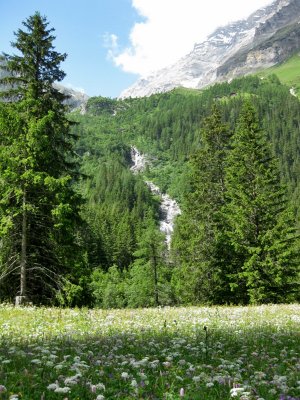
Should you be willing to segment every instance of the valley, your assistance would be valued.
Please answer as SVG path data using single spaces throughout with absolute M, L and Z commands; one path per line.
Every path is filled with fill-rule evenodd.
M 57 52 L 52 44 L 55 38 L 46 17 L 37 11 L 24 21 L 11 44 L 19 53 L 0 55 L 0 400 L 103 400 L 107 399 L 192 400 L 299 400 L 300 252 L 300 43 L 299 38 L 300 4 L 299 0 L 276 0 L 242 20 L 218 28 L 187 55 L 174 64 L 139 80 L 117 98 L 86 95 L 78 85 L 62 84 L 66 75 L 60 66 L 68 54 Z M 80 14 L 81 23 L 76 25 L 76 38 L 91 32 L 83 17 L 91 11 L 99 28 L 99 10 L 106 15 L 118 17 L 119 8 L 104 0 L 90 8 L 76 4 L 68 12 L 70 17 Z M 103 38 L 107 61 L 117 60 L 119 37 L 107 31 Z M 88 75 L 95 56 L 90 46 L 96 34 L 85 41 L 76 64 L 79 70 L 85 49 L 89 49 L 89 68 L 83 71 Z M 74 18 L 65 19 L 62 1 L 57 15 L 66 27 Z M 118 26 L 130 17 L 125 12 L 121 19 L 111 18 Z M 144 12 L 139 8 L 139 29 L 150 21 L 140 22 Z M 132 57 L 131 49 L 126 49 L 126 56 Z
M 300 119 L 297 29 L 298 2 L 291 0 L 277 0 L 243 20 L 219 28 L 170 70 L 155 74 L 158 86 L 143 80 L 141 92 L 130 91 L 116 99 L 100 96 L 89 97 L 80 92 L 57 85 L 64 75 L 55 63 L 67 57 L 54 52 L 53 66 L 39 66 L 34 76 L 35 61 L 31 65 L 16 56 L 2 56 L 0 81 L 1 89 L 0 118 L 2 133 L 0 176 L 1 204 L 0 300 L 13 302 L 15 297 L 26 300 L 26 290 L 33 303 L 75 307 L 128 308 L 196 304 L 233 304 L 290 303 L 299 300 L 299 245 L 298 234 L 300 226 Z M 32 18 L 42 24 L 44 20 L 37 12 Z M 16 276 L 20 278 L 19 285 L 14 286 Z

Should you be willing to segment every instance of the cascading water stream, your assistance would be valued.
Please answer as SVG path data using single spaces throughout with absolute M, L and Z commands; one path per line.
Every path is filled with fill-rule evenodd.
M 176 201 L 167 194 L 161 192 L 160 188 L 151 182 L 149 181 L 144 181 L 150 189 L 152 193 L 160 197 L 161 201 L 160 209 L 161 213 L 160 226 L 160 230 L 164 233 L 166 237 L 166 242 L 169 249 L 170 247 L 172 234 L 174 229 L 174 221 L 176 217 L 181 213 L 180 209 Z M 142 172 L 145 168 L 147 164 L 147 157 L 139 152 L 136 147 L 131 147 L 131 157 L 133 165 L 130 169 L 135 173 Z

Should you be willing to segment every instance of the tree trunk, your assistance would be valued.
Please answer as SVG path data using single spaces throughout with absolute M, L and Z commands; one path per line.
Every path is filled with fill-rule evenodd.
M 27 298 L 27 222 L 26 199 L 26 191 L 24 188 L 23 199 L 22 225 L 21 247 L 21 251 L 20 274 L 20 296 L 16 296 L 16 305 L 26 304 Z
M 158 306 L 159 304 L 158 285 L 158 281 L 157 264 L 157 260 L 155 248 L 154 246 L 151 246 L 152 250 L 152 262 L 154 278 L 154 295 L 155 305 Z

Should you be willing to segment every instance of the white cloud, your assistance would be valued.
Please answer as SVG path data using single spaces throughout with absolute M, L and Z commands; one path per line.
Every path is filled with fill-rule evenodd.
M 117 35 L 106 32 L 102 37 L 103 41 L 103 45 L 104 47 L 116 49 L 118 46 L 118 39 Z
M 140 15 L 145 18 L 145 22 L 136 23 L 133 27 L 130 34 L 130 47 L 120 50 L 118 48 L 116 35 L 110 35 L 111 44 L 109 54 L 115 64 L 125 71 L 147 76 L 151 71 L 159 69 L 171 64 L 191 51 L 195 43 L 200 42 L 218 26 L 249 16 L 253 11 L 270 3 L 272 0 L 249 0 L 245 1 L 235 0 L 132 0 L 132 5 Z
M 103 46 L 108 49 L 107 55 L 108 59 L 110 59 L 114 60 L 118 53 L 119 52 L 118 39 L 117 35 L 106 32 L 102 37 Z

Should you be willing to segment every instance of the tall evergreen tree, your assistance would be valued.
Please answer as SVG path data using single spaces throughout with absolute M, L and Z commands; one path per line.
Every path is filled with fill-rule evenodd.
M 297 273 L 299 277 L 299 266 L 295 250 L 296 239 L 295 234 L 295 222 L 288 210 L 283 187 L 281 186 L 277 162 L 271 155 L 271 151 L 267 142 L 265 132 L 260 129 L 258 117 L 252 104 L 246 103 L 241 113 L 238 125 L 232 141 L 232 148 L 227 159 L 226 176 L 226 184 L 227 192 L 224 213 L 228 226 L 228 237 L 233 249 L 231 262 L 232 266 L 231 286 L 239 301 L 255 303 L 294 301 L 297 290 Z
M 227 125 L 223 123 L 221 113 L 218 107 L 214 104 L 210 116 L 206 118 L 202 132 L 202 140 L 201 147 L 192 157 L 190 161 L 190 172 L 189 179 L 190 189 L 186 197 L 182 216 L 178 220 L 175 236 L 173 240 L 173 249 L 179 265 L 174 283 L 182 299 L 186 297 L 186 301 L 195 301 L 221 303 L 228 300 L 229 287 L 226 283 L 226 254 L 222 240 L 222 222 L 220 218 L 220 212 L 225 202 L 225 159 L 229 141 L 230 133 Z M 180 289 L 176 280 L 182 283 L 179 286 L 187 286 Z
M 37 301 L 45 301 L 52 296 L 53 289 L 59 286 L 60 276 L 66 272 L 75 239 L 74 224 L 79 214 L 79 198 L 73 188 L 72 184 L 76 176 L 76 166 L 73 153 L 73 138 L 70 133 L 70 124 L 65 115 L 66 109 L 63 103 L 65 97 L 53 87 L 54 82 L 63 80 L 65 74 L 60 68 L 60 63 L 66 58 L 66 54 L 60 54 L 55 51 L 52 43 L 55 38 L 52 33 L 54 29 L 47 29 L 48 21 L 37 12 L 24 22 L 26 31 L 19 29 L 13 46 L 19 50 L 19 55 L 5 55 L 5 62 L 2 66 L 7 72 L 0 82 L 6 89 L 0 94 L 3 100 L 0 104 L 0 210 L 1 223 L 0 228 L 2 250 L 0 282 L 3 288 L 13 284 L 14 290 L 9 289 L 9 297 L 18 294 L 21 302 L 28 297 Z M 20 278 L 17 285 L 16 277 Z

